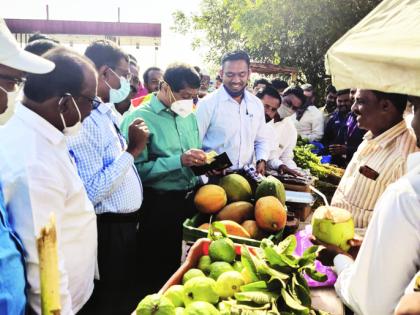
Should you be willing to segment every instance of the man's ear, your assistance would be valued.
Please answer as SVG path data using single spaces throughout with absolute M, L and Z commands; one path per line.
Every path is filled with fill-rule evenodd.
M 70 105 L 69 101 L 71 101 L 71 97 L 69 95 L 65 95 L 62 97 L 56 97 L 56 102 L 58 103 L 58 107 L 59 113 L 65 114 L 68 110 L 69 112 Z
M 389 112 L 390 110 L 394 110 L 395 108 L 395 107 L 389 99 L 384 99 L 386 98 L 379 100 L 379 103 L 381 111 L 385 112 Z
M 224 74 L 223 68 L 219 70 L 219 75 L 223 80 L 223 72 Z
M 105 79 L 106 75 L 106 73 L 109 67 L 106 65 L 102 65 L 98 70 L 98 79 Z

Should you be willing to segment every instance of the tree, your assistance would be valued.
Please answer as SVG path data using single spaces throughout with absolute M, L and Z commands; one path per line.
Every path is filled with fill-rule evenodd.
M 253 61 L 271 63 L 298 67 L 301 73 L 300 77 L 311 83 L 316 87 L 319 94 L 323 93 L 326 82 L 324 59 L 325 54 L 329 47 L 374 8 L 382 0 L 236 0 L 202 0 L 199 14 L 186 14 L 178 11 L 174 13 L 175 30 L 185 34 L 192 31 L 198 31 L 200 36 L 195 39 L 193 48 L 204 43 L 208 45 L 207 61 L 214 62 L 219 62 L 223 53 L 235 49 L 243 49 L 248 51 Z

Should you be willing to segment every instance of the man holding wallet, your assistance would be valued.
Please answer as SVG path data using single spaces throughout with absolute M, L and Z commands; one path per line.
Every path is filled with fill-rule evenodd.
M 364 140 L 360 145 L 349 164 L 343 177 L 333 197 L 331 205 L 346 209 L 352 213 L 356 228 L 367 228 L 373 214 L 373 210 L 377 200 L 389 184 L 394 182 L 406 173 L 407 163 L 407 156 L 417 150 L 415 137 L 409 131 L 403 118 L 403 114 L 407 101 L 407 96 L 393 93 L 387 93 L 371 90 L 357 89 L 352 109 L 357 116 L 357 126 L 368 131 L 364 136 Z
M 159 86 L 159 91 L 140 107 L 125 117 L 121 125 L 121 130 L 127 139 L 130 123 L 139 118 L 144 120 L 150 131 L 149 139 L 146 147 L 139 157 L 134 161 L 143 183 L 144 189 L 144 201 L 140 211 L 139 228 L 140 256 L 140 280 L 142 295 L 157 292 L 176 270 L 179 266 L 181 260 L 182 246 L 182 222 L 189 216 L 193 214 L 192 199 L 194 189 L 199 183 L 199 179 L 193 172 L 191 167 L 204 165 L 207 161 L 206 154 L 202 151 L 198 133 L 198 128 L 193 109 L 193 100 L 197 95 L 200 84 L 200 78 L 198 74 L 192 67 L 181 64 L 175 64 L 168 67 Z

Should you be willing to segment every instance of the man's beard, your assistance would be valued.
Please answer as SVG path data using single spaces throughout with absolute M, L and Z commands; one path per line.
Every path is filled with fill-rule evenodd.
M 233 91 L 229 89 L 226 85 L 223 85 L 223 86 L 228 94 L 233 98 L 241 96 L 241 98 L 244 94 L 246 86 L 245 86 L 239 91 Z

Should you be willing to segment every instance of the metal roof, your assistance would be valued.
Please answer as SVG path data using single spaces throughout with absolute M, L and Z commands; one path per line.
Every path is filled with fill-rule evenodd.
M 105 22 L 83 21 L 53 20 L 25 19 L 5 19 L 7 25 L 12 33 L 31 33 L 38 32 L 46 34 L 88 35 L 122 36 L 139 37 L 150 37 L 161 38 L 161 23 L 139 23 L 117 22 Z

